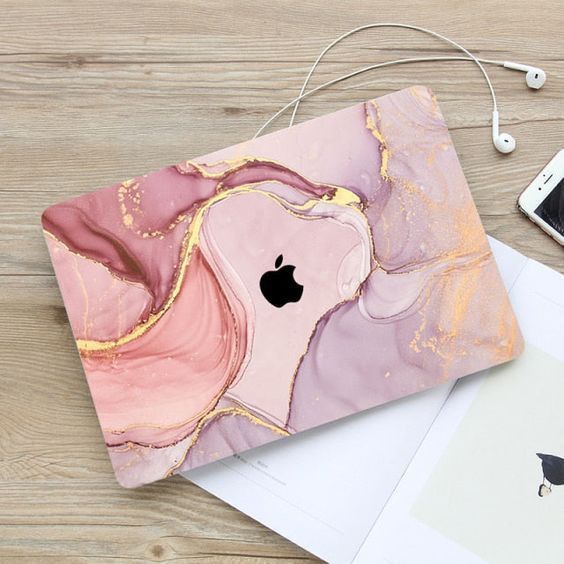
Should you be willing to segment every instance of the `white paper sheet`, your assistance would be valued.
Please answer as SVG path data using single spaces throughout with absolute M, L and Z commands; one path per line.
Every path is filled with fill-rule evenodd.
M 213 494 L 320 557 L 331 562 L 351 562 L 361 549 L 360 561 L 375 562 L 376 555 L 367 546 L 373 544 L 375 524 L 401 479 L 452 389 L 449 384 L 344 419 L 186 473 L 185 477 Z M 546 342 L 554 346 L 562 332 L 556 325 L 548 332 L 537 332 L 539 322 L 554 313 L 550 305 L 554 295 L 561 296 L 564 277 L 490 238 L 490 243 L 525 336 L 539 347 Z M 464 378 L 458 385 L 470 388 L 479 384 L 479 375 Z M 537 277 L 546 278 L 546 288 L 543 294 L 539 289 Z M 452 402 L 452 409 L 459 410 L 457 400 Z M 387 558 L 382 553 L 378 557 L 385 563 Z

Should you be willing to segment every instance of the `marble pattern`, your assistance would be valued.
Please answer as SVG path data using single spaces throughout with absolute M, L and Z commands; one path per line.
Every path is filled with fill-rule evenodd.
M 300 125 L 111 186 L 46 209 L 42 220 L 49 250 L 117 479 L 126 487 L 138 486 L 427 388 L 512 359 L 522 351 L 523 342 L 435 96 L 426 87 L 413 87 Z M 276 309 L 261 296 L 258 280 L 263 272 L 273 268 L 277 256 L 296 266 L 295 277 L 305 287 L 301 300 Z

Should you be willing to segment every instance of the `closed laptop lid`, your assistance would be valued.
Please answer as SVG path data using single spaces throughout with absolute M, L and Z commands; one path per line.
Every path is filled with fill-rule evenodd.
M 437 101 L 428 89 L 418 85 L 299 125 L 48 207 L 42 221 L 51 257 L 117 480 L 126 487 L 138 486 L 381 404 L 515 358 L 523 348 L 521 336 Z

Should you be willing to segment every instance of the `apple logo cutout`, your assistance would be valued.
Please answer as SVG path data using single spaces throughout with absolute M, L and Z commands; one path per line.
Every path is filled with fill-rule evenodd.
M 261 276 L 260 283 L 260 289 L 265 299 L 273 306 L 280 308 L 291 302 L 297 302 L 301 299 L 303 292 L 303 285 L 297 283 L 294 277 L 295 265 L 286 265 L 281 267 L 283 260 L 282 254 L 276 258 L 275 265 L 275 270 L 267 271 Z

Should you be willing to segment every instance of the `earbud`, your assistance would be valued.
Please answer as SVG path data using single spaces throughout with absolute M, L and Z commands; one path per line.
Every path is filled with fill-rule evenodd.
M 510 135 L 506 133 L 499 133 L 499 114 L 497 110 L 494 110 L 492 116 L 492 137 L 493 143 L 496 149 L 500 152 L 504 154 L 510 153 L 514 150 L 516 146 L 516 142 L 514 138 Z
M 535 67 L 518 63 L 508 61 L 503 63 L 503 67 L 515 70 L 526 72 L 526 82 L 528 87 L 534 89 L 539 89 L 543 86 L 546 81 L 546 73 L 542 69 Z

